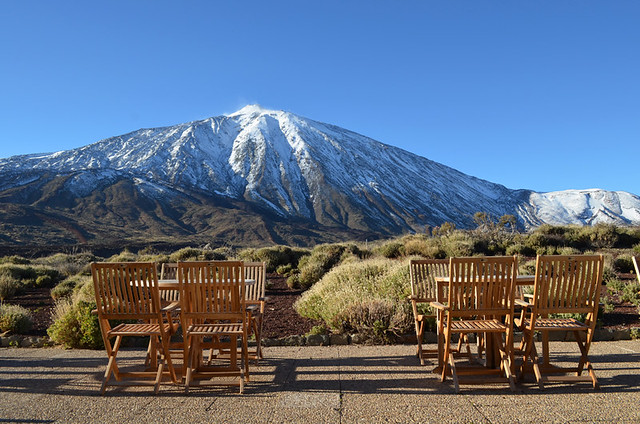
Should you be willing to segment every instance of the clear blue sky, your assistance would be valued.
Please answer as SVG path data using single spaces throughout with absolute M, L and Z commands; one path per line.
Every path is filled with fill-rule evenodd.
M 2 1 L 0 9 L 0 157 L 75 148 L 141 128 L 166 126 L 232 112 L 249 103 L 285 110 L 313 119 L 337 125 L 458 169 L 462 172 L 508 186 L 543 191 L 592 188 L 640 192 L 640 2 L 635 0 L 589 1 L 568 0 L 314 1 L 78 1 Z

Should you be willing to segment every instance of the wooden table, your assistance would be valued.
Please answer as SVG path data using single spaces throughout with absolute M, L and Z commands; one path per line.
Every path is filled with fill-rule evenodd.
M 485 336 L 486 345 L 485 348 L 485 352 L 486 358 L 485 365 L 490 368 L 497 368 L 500 364 L 500 354 L 498 351 L 498 346 L 495 346 L 492 340 L 494 338 Z M 516 278 L 516 287 L 533 286 L 535 282 L 535 275 L 518 275 Z M 444 288 L 450 283 L 450 278 L 439 276 L 440 277 L 435 277 L 438 293 L 442 300 L 446 301 L 446 296 L 444 296 Z M 444 346 L 442 346 L 443 338 L 438 334 L 438 367 L 433 370 L 438 373 L 441 371 L 444 358 L 442 358 Z

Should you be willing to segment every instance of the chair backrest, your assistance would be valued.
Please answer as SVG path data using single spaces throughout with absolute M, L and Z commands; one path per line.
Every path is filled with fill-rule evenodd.
M 536 263 L 536 272 L 533 299 L 533 316 L 557 313 L 592 313 L 597 314 L 604 267 L 604 257 L 600 255 L 579 255 L 573 256 L 551 255 L 538 255 Z M 595 322 L 596 315 L 592 318 Z
M 161 312 L 156 264 L 152 262 L 116 262 L 112 263 L 92 263 L 91 268 L 95 291 L 95 296 L 99 317 L 105 319 L 156 319 L 161 318 Z
M 437 292 L 438 291 L 435 276 L 441 276 L 445 277 L 449 275 L 449 259 L 420 259 L 420 260 L 410 260 L 410 274 L 411 292 L 413 297 L 419 300 L 427 302 L 434 301 L 441 301 L 440 297 Z
M 177 280 L 177 267 L 178 267 L 177 263 L 161 263 L 160 277 L 158 277 L 162 280 Z
M 177 280 L 177 271 L 178 263 L 162 263 L 160 271 L 160 280 Z M 176 302 L 180 300 L 179 294 L 179 290 L 173 290 L 165 289 L 160 291 L 160 296 L 161 300 L 171 302 Z
M 640 266 L 638 262 L 640 261 L 640 258 L 637 256 L 633 256 L 632 259 L 634 266 L 637 278 L 640 283 Z
M 265 297 L 266 273 L 266 266 L 265 262 L 244 262 L 244 272 L 245 280 L 254 280 L 255 283 L 246 287 L 246 299 L 256 301 Z
M 205 320 L 244 320 L 245 314 L 245 288 L 243 263 L 239 261 L 200 261 L 198 262 L 178 262 L 178 278 L 181 302 L 181 312 L 186 322 L 201 322 Z
M 450 258 L 448 305 L 450 309 L 450 316 L 458 316 L 463 317 L 489 315 L 513 315 L 515 282 L 517 271 L 517 257 L 480 257 Z

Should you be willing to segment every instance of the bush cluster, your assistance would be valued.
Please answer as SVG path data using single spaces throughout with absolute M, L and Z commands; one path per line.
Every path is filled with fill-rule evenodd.
M 30 311 L 20 305 L 0 304 L 0 332 L 8 332 L 16 334 L 23 334 L 29 331 L 32 326 L 32 321 Z
M 76 302 L 66 299 L 63 300 L 56 303 L 56 307 L 54 313 L 54 321 L 51 327 L 47 331 L 51 339 L 55 342 L 69 348 L 77 348 L 100 349 L 104 348 L 102 337 L 97 315 L 91 313 L 95 307 L 95 302 L 87 302 L 83 300 Z
M 405 332 L 411 326 L 410 311 L 406 299 L 409 289 L 408 261 L 397 261 L 384 258 L 374 258 L 360 261 L 348 261 L 332 269 L 317 283 L 304 293 L 294 306 L 301 316 L 323 321 L 332 331 L 340 333 L 349 332 L 358 332 L 377 342 L 390 341 L 394 334 Z

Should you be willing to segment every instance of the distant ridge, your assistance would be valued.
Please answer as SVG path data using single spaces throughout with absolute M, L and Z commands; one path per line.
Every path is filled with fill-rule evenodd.
M 376 238 L 423 230 L 449 221 L 460 228 L 474 227 L 473 215 L 480 210 L 496 217 L 511 213 L 523 230 L 546 223 L 590 225 L 602 222 L 623 225 L 640 225 L 640 198 L 634 194 L 593 189 L 540 193 L 527 190 L 515 190 L 461 173 L 454 169 L 351 131 L 288 113 L 249 105 L 234 113 L 162 128 L 143 129 L 96 142 L 81 148 L 47 154 L 32 154 L 0 159 L 0 213 L 5 227 L 0 243 L 90 243 L 107 240 L 169 240 L 176 237 L 186 240 L 205 240 L 247 245 L 278 243 L 305 245 L 348 238 Z

